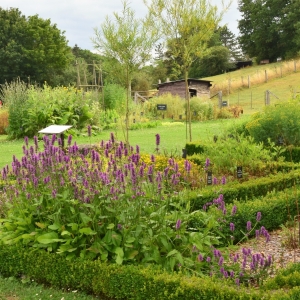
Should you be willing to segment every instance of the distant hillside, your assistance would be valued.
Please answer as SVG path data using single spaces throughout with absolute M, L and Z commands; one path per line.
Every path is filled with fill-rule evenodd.
M 270 92 L 270 102 L 273 104 L 279 101 L 285 101 L 294 97 L 300 92 L 300 60 L 294 61 L 287 61 L 270 64 L 247 67 L 239 70 L 215 76 L 203 78 L 201 79 L 212 80 L 211 95 L 213 95 L 222 90 L 223 99 L 228 101 L 230 105 L 239 105 L 243 107 L 245 112 L 248 114 L 261 110 L 265 105 L 265 94 L 268 89 Z M 211 100 L 217 102 L 217 96 Z

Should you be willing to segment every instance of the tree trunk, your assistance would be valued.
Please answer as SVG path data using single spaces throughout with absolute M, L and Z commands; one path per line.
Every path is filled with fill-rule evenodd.
M 191 120 L 190 102 L 190 96 L 188 82 L 188 71 L 185 69 L 184 73 L 185 79 L 186 100 L 187 104 L 187 116 L 189 131 L 189 140 L 190 142 L 192 141 L 192 137 Z

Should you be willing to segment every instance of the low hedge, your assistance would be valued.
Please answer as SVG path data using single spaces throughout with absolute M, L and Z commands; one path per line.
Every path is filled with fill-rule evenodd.
M 187 194 L 188 199 L 191 201 L 191 205 L 194 210 L 201 209 L 206 202 L 210 202 L 220 194 L 223 194 L 227 204 L 232 203 L 236 200 L 241 201 L 247 201 L 247 199 L 251 199 L 257 197 L 264 196 L 271 192 L 276 191 L 281 191 L 294 186 L 297 186 L 300 180 L 300 170 L 293 170 L 288 173 L 280 173 L 243 182 L 236 182 L 228 183 L 225 185 L 219 186 L 221 185 L 216 186 L 214 185 L 205 187 L 204 189 L 192 191 Z
M 246 299 L 286 299 L 287 292 L 273 291 L 267 293 L 263 290 L 249 289 L 228 284 L 227 282 L 210 278 L 189 277 L 178 274 L 169 274 L 157 268 L 129 265 L 121 266 L 114 264 L 106 264 L 99 261 L 89 261 L 78 259 L 74 261 L 68 261 L 64 258 L 56 254 L 51 254 L 45 251 L 28 249 L 16 246 L 0 246 L 0 273 L 4 276 L 27 276 L 39 283 L 45 283 L 53 286 L 77 289 L 100 296 L 105 299 L 153 299 L 157 300 L 162 299 L 224 299 Z
M 262 218 L 258 225 L 257 229 L 263 226 L 269 231 L 279 229 L 281 225 L 286 224 L 287 220 L 292 220 L 299 214 L 298 207 L 298 196 L 294 189 L 294 188 L 279 192 L 274 192 L 270 193 L 264 197 L 255 198 L 246 202 L 242 202 L 236 201 L 226 206 L 228 216 L 221 230 L 225 237 L 233 236 L 235 244 L 245 237 L 243 232 L 247 232 L 246 227 L 247 222 L 250 221 L 253 227 L 256 221 L 257 212 L 261 212 Z M 201 227 L 202 221 L 197 219 L 197 215 L 194 215 L 191 221 L 190 226 L 194 228 Z M 235 232 L 230 231 L 229 223 L 233 223 L 235 226 Z M 231 215 L 233 205 L 235 205 L 237 209 L 237 214 Z M 227 200 L 225 196 L 224 200 L 227 205 Z M 256 235 L 254 231 L 252 235 Z

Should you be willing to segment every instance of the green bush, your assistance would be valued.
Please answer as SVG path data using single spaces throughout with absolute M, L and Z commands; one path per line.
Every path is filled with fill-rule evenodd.
M 193 152 L 202 154 L 195 156 L 189 156 L 188 159 L 196 163 L 200 161 L 205 162 L 208 157 L 211 164 L 208 167 L 214 174 L 219 175 L 221 174 L 226 176 L 230 175 L 235 177 L 237 166 L 242 166 L 243 168 L 244 175 L 262 176 L 265 169 L 266 164 L 273 161 L 273 155 L 271 151 L 264 148 L 262 143 L 258 144 L 254 144 L 252 137 L 236 136 L 228 136 L 221 139 L 217 139 L 215 142 L 207 143 L 201 145 L 197 141 L 193 147 L 192 143 L 186 145 L 188 154 Z
M 126 97 L 126 91 L 124 88 L 117 84 L 109 84 L 105 85 L 103 90 L 104 98 L 104 109 L 112 110 L 116 110 L 119 114 L 121 114 L 125 112 Z
M 224 281 L 218 281 L 212 278 L 207 277 L 199 278 L 193 276 L 187 277 L 180 274 L 169 274 L 164 272 L 158 268 L 136 266 L 119 266 L 115 264 L 111 264 L 101 263 L 99 260 L 93 261 L 79 259 L 71 262 L 56 254 L 52 254 L 41 251 L 27 250 L 22 247 L 16 245 L 14 246 L 0 246 L 0 271 L 2 275 L 7 277 L 12 276 L 18 277 L 22 276 L 26 276 L 40 283 L 48 284 L 58 287 L 67 287 L 73 289 L 77 289 L 103 297 L 118 299 L 153 299 L 157 300 L 172 299 L 180 299 L 184 300 L 189 299 L 226 299 L 230 300 L 235 299 L 261 299 L 262 295 L 267 299 L 271 299 L 272 295 L 281 296 L 281 292 L 273 292 L 269 294 L 253 289 L 249 290 L 242 287 L 238 288 Z
M 51 88 L 45 84 L 42 89 L 34 86 L 27 86 L 27 84 L 18 81 L 5 85 L 2 92 L 9 111 L 9 123 L 7 131 L 10 138 L 18 138 L 26 136 L 31 137 L 35 135 L 40 130 L 52 124 L 65 125 L 72 125 L 73 129 L 80 130 L 89 123 L 93 116 L 90 106 L 95 99 L 93 93 L 88 93 L 82 94 L 72 87 L 63 87 Z
M 278 144 L 280 138 L 285 145 L 289 145 L 300 146 L 300 121 L 299 117 L 300 111 L 300 103 L 299 99 L 295 99 L 280 103 L 275 106 L 267 106 L 264 111 L 259 113 L 253 114 L 250 122 L 246 126 L 246 128 L 257 143 L 262 142 L 267 145 L 268 142 L 269 137 L 273 143 Z
M 264 196 L 271 192 L 276 191 L 281 191 L 291 187 L 296 186 L 299 182 L 299 178 L 300 174 L 299 170 L 293 170 L 288 173 L 280 173 L 243 182 L 230 182 L 225 185 L 216 185 L 208 186 L 200 190 L 190 191 L 188 195 L 192 206 L 194 210 L 201 209 L 203 205 L 215 198 L 221 193 L 223 194 L 227 204 L 232 203 L 236 200 L 239 201 L 247 201 L 253 197 L 257 197 Z

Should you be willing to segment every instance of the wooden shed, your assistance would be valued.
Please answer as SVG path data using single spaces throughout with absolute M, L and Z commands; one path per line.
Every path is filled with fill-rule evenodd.
M 182 80 L 170 81 L 158 84 L 158 96 L 163 95 L 161 94 L 169 93 L 175 96 L 176 95 L 182 97 L 180 98 L 185 98 L 185 81 L 183 78 Z M 197 96 L 199 97 L 204 95 L 210 97 L 210 87 L 212 86 L 211 81 L 206 80 L 196 79 L 189 78 L 188 81 L 189 90 L 191 98 L 192 97 Z

